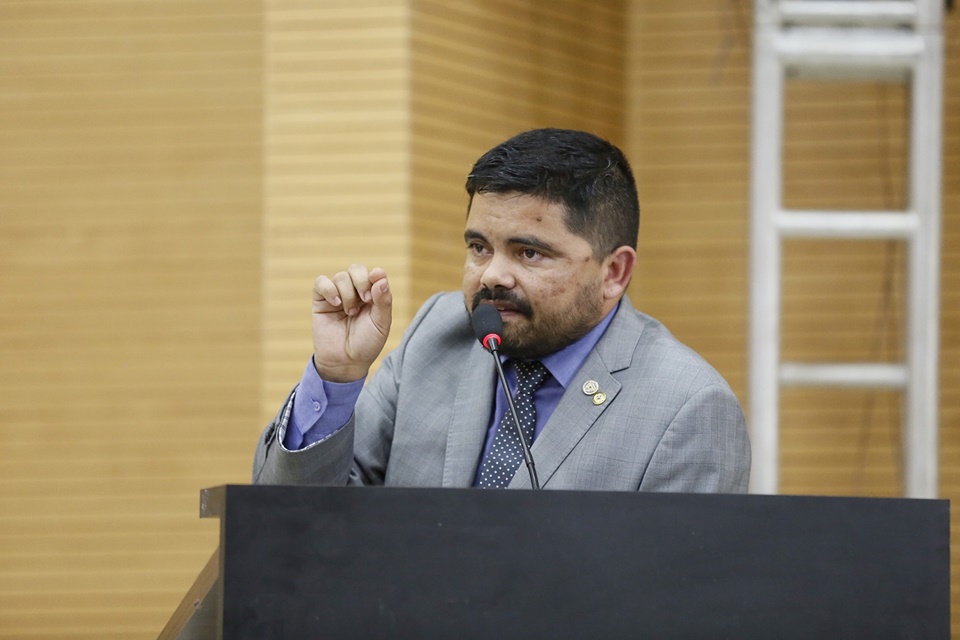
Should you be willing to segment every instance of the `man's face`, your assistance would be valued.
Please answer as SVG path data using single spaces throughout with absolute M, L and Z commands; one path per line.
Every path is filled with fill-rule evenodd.
M 470 312 L 480 302 L 493 304 L 500 312 L 505 326 L 501 353 L 518 358 L 537 358 L 561 349 L 584 335 L 599 322 L 615 303 L 605 300 L 602 288 L 606 266 L 594 258 L 592 248 L 585 239 L 569 231 L 564 224 L 564 207 L 532 196 L 509 193 L 487 193 L 474 196 L 467 221 L 465 234 L 466 252 L 463 281 L 465 302 Z

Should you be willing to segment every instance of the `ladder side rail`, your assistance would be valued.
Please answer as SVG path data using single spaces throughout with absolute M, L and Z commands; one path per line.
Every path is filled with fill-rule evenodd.
M 942 35 L 944 17 L 944 4 L 943 0 L 915 0 L 917 4 L 917 21 L 918 29 L 922 32 Z
M 783 69 L 775 52 L 776 33 L 771 24 L 758 23 L 754 34 L 752 112 L 750 287 L 749 412 L 754 464 L 749 487 L 753 493 L 774 494 L 778 492 L 779 464 L 779 387 L 777 379 L 780 346 L 781 244 L 774 222 L 774 212 L 781 207 L 782 191 L 783 86 L 784 78 Z
M 781 15 L 780 10 L 781 0 L 754 0 L 754 45 L 756 45 L 756 35 L 764 30 L 779 29 L 781 22 Z M 754 53 L 754 61 L 757 57 Z
M 941 234 L 943 56 L 943 34 L 927 33 L 922 36 L 926 44 L 925 54 L 915 65 L 911 101 L 910 190 L 910 208 L 918 212 L 918 230 L 908 249 L 905 348 L 910 381 L 904 399 L 903 419 L 904 479 L 906 497 L 935 498 L 938 493 L 938 408 L 939 300 Z

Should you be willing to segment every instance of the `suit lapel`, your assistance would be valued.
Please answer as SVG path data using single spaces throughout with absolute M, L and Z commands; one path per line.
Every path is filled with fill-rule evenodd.
M 470 487 L 473 483 L 494 406 L 495 370 L 492 356 L 476 342 L 462 365 L 460 381 L 454 401 L 448 433 L 443 475 L 443 487 Z
M 621 389 L 621 384 L 612 374 L 629 366 L 644 326 L 625 295 L 612 322 L 571 381 L 553 413 L 531 449 L 541 486 L 545 486 L 561 464 L 589 430 L 593 427 L 606 409 L 614 402 Z M 602 404 L 594 404 L 592 394 L 583 393 L 583 384 L 591 380 L 597 383 L 599 390 L 607 396 Z M 530 488 L 531 484 L 524 464 L 510 483 L 509 488 Z

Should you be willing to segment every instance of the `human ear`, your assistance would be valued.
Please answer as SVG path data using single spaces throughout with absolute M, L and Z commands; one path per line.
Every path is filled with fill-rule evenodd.
M 636 251 L 628 246 L 621 246 L 614 250 L 603 262 L 604 267 L 603 294 L 605 299 L 618 299 L 623 295 L 630 280 L 637 261 Z

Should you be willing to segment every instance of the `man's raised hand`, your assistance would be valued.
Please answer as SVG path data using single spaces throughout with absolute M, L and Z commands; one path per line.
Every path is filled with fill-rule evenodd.
M 316 279 L 313 292 L 312 319 L 312 331 L 314 347 L 314 365 L 321 377 L 330 382 L 349 382 L 363 378 L 384 347 L 392 321 L 392 296 L 385 271 L 379 267 L 368 271 L 366 265 L 354 264 L 345 271 L 340 272 L 331 277 L 321 276 Z

